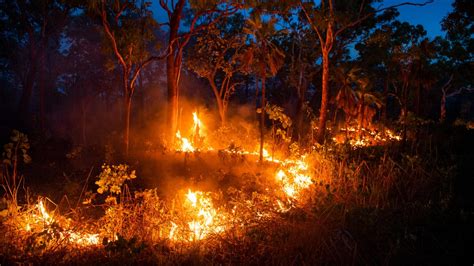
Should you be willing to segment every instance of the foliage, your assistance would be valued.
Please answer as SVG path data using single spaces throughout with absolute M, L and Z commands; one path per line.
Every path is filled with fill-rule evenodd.
M 273 141 L 276 142 L 278 141 L 274 137 L 280 138 L 282 142 L 288 143 L 292 140 L 290 136 L 288 136 L 292 122 L 290 117 L 284 113 L 284 109 L 276 105 L 271 104 L 267 104 L 265 111 L 269 118 L 272 122 L 272 134 L 274 138 Z
M 15 207 L 17 203 L 17 198 L 18 192 L 23 180 L 23 176 L 18 174 L 18 167 L 20 162 L 27 164 L 31 162 L 31 158 L 28 153 L 30 146 L 27 135 L 17 130 L 13 130 L 10 138 L 10 142 L 4 145 L 4 150 L 2 154 L 2 164 L 0 176 L 1 176 L 1 184 L 5 191 L 10 197 L 10 199 Z
M 112 194 L 120 194 L 122 191 L 122 185 L 128 180 L 132 180 L 136 178 L 135 170 L 130 170 L 128 165 L 124 164 L 114 165 L 102 164 L 102 170 L 98 177 L 99 180 L 94 183 L 98 185 L 97 193 L 102 194 L 108 192 Z
M 285 56 L 276 44 L 272 40 L 273 36 L 285 33 L 276 30 L 275 26 L 276 26 L 277 21 L 274 17 L 265 22 L 260 14 L 254 13 L 252 17 L 247 21 L 243 31 L 250 37 L 251 45 L 246 51 L 241 60 L 245 63 L 245 69 L 251 73 L 255 73 L 259 75 L 264 75 L 260 78 L 272 77 L 276 75 L 278 71 L 283 65 Z M 262 68 L 264 71 L 262 74 Z
M 13 130 L 10 139 L 12 141 L 4 145 L 4 150 L 2 154 L 3 158 L 3 163 L 13 168 L 13 164 L 17 163 L 19 159 L 18 156 L 22 158 L 19 160 L 27 164 L 31 162 L 31 157 L 27 154 L 30 147 L 27 135 L 17 130 Z

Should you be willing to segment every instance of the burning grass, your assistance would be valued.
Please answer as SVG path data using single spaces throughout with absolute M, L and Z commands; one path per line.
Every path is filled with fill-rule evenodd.
M 258 153 L 235 145 L 222 149 L 215 149 L 209 144 L 204 125 L 195 114 L 194 124 L 186 134 L 187 144 L 182 141 L 164 156 L 176 159 L 175 168 L 185 168 L 196 177 L 182 182 L 176 181 L 178 188 L 164 194 L 164 188 L 142 189 L 130 189 L 132 184 L 142 179 L 138 170 L 138 178 L 128 166 L 104 166 L 96 182 L 100 190 L 94 200 L 79 198 L 87 204 L 62 213 L 59 208 L 45 198 L 39 198 L 38 202 L 17 207 L 10 202 L 2 218 L 2 252 L 11 262 L 27 262 L 35 259 L 41 263 L 53 263 L 61 255 L 70 254 L 59 262 L 68 263 L 81 259 L 88 263 L 114 262 L 121 263 L 226 263 L 260 264 L 265 263 L 314 263 L 345 264 L 357 262 L 380 263 L 387 254 L 396 254 L 404 249 L 395 238 L 387 237 L 390 248 L 369 259 L 366 254 L 373 254 L 368 245 L 357 246 L 369 236 L 359 234 L 353 224 L 373 224 L 371 214 L 382 212 L 393 212 L 393 217 L 409 223 L 414 209 L 419 209 L 418 215 L 429 213 L 433 207 L 446 208 L 451 196 L 446 190 L 432 188 L 433 183 L 449 183 L 454 173 L 449 164 L 430 157 L 424 158 L 412 153 L 398 154 L 381 146 L 363 150 L 344 150 L 344 145 L 327 146 L 282 156 L 283 152 L 264 155 L 265 161 L 258 163 Z M 217 161 L 235 171 L 232 175 L 220 171 L 211 172 L 206 168 L 201 176 L 194 168 L 206 161 Z M 89 208 L 99 212 L 94 219 L 86 218 Z M 389 222 L 387 230 L 399 230 Z M 374 227 L 375 234 L 385 229 Z M 367 211 L 369 215 L 359 216 Z M 239 167 L 246 170 L 237 171 Z
M 354 126 L 347 126 L 349 127 L 339 129 L 342 132 L 333 137 L 333 141 L 338 144 L 347 143 L 354 148 L 357 148 L 384 145 L 391 142 L 401 141 L 402 137 L 398 134 L 387 128 L 382 129 L 384 130 L 379 130 L 367 128 L 363 128 L 359 129 Z

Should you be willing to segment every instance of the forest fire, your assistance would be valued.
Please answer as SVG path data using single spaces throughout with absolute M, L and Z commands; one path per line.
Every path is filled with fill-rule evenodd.
M 382 131 L 371 129 L 367 129 L 363 128 L 359 129 L 351 126 L 351 127 L 342 128 L 340 129 L 343 133 L 338 134 L 331 139 L 338 144 L 342 144 L 347 142 L 350 145 L 355 148 L 381 145 L 393 141 L 401 141 L 402 137 L 391 130 L 386 128 Z
M 178 151 L 187 152 L 194 152 L 195 150 L 195 149 L 191 143 L 188 138 L 186 138 L 182 137 L 180 131 L 178 130 L 176 134 L 177 142 L 177 143 L 181 143 L 179 144 L 176 150 Z
M 205 136 L 203 132 L 204 127 L 201 121 L 198 116 L 198 112 L 193 112 L 193 125 L 190 131 L 189 137 L 183 137 L 179 129 L 175 134 L 176 139 L 175 141 L 176 151 L 186 152 L 184 153 L 194 152 L 202 148 L 203 140 Z
M 188 0 L 124 1 L 9 0 L 0 5 L 0 172 L 0 265 L 294 265 L 472 264 L 474 255 L 465 251 L 474 238 L 473 150 L 474 107 L 473 0 L 267 1 L 192 1 Z
M 302 156 L 302 158 L 298 160 L 286 160 L 282 162 L 283 169 L 280 169 L 276 174 L 276 180 L 281 182 L 283 191 L 287 194 L 286 195 L 292 199 L 297 199 L 302 190 L 306 189 L 313 184 L 311 177 L 308 173 L 308 164 L 304 162 L 305 156 Z
M 201 191 L 193 191 L 189 188 L 183 203 L 183 219 L 179 221 L 179 225 L 172 221 L 168 236 L 168 239 L 179 242 L 189 242 L 201 240 L 212 234 L 216 234 L 222 232 L 225 228 L 223 224 L 225 217 L 223 213 L 214 208 L 209 194 Z
M 54 218 L 45 208 L 44 201 L 40 199 L 33 210 L 30 212 L 23 213 L 23 215 L 19 217 L 19 223 L 24 225 L 23 230 L 29 233 L 45 233 L 51 236 L 51 238 L 56 238 L 57 241 L 66 241 L 74 245 L 83 246 L 98 245 L 100 242 L 99 234 L 95 234 L 79 232 L 71 229 L 71 221 L 63 218 L 59 220 Z
M 205 195 L 204 193 L 199 191 L 193 192 L 190 189 L 186 195 L 188 203 L 191 203 L 192 210 L 195 216 L 193 220 L 189 222 L 189 228 L 192 233 L 192 237 L 188 240 L 200 240 L 204 238 L 209 234 L 222 232 L 225 228 L 222 226 L 216 225 L 217 212 L 214 208 L 210 198 Z

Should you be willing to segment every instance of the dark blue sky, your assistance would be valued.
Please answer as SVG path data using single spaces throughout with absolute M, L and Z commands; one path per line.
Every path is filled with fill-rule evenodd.
M 429 37 L 432 38 L 438 35 L 445 36 L 441 29 L 441 21 L 448 13 L 452 11 L 452 4 L 455 0 L 434 0 L 434 2 L 428 5 L 422 7 L 408 6 L 403 6 L 398 8 L 400 15 L 398 19 L 401 21 L 406 21 L 412 24 L 419 24 L 423 25 L 426 30 Z M 382 3 L 385 6 L 397 4 L 407 0 L 386 0 Z M 425 2 L 422 0 L 415 0 L 414 3 L 420 3 Z
M 452 9 L 452 4 L 455 0 L 434 0 L 434 2 L 428 5 L 422 7 L 406 6 L 399 7 L 400 15 L 398 19 L 402 21 L 406 21 L 412 24 L 422 24 L 427 31 L 428 37 L 432 38 L 438 35 L 444 36 L 444 34 L 441 30 L 440 22 Z M 167 20 L 165 13 L 158 4 L 158 1 L 152 1 L 152 8 L 156 18 L 160 22 Z M 382 7 L 397 4 L 408 1 L 409 0 L 384 0 L 383 2 L 376 5 Z M 422 3 L 426 0 L 410 0 L 415 3 Z

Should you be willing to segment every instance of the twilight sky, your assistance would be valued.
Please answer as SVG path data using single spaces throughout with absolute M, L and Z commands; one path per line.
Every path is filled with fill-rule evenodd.
M 398 8 L 400 15 L 398 19 L 401 21 L 406 21 L 415 25 L 419 24 L 423 25 L 428 35 L 428 37 L 433 38 L 438 35 L 445 36 L 441 29 L 440 21 L 452 10 L 452 4 L 455 0 L 434 0 L 434 2 L 428 5 L 422 7 L 408 6 L 403 6 Z M 167 18 L 165 12 L 162 10 L 157 1 L 152 1 L 152 9 L 155 15 L 155 18 L 160 22 L 164 22 Z M 375 7 L 382 7 L 402 3 L 410 0 L 385 0 L 381 3 L 377 3 Z M 426 0 L 411 0 L 411 2 L 418 3 L 422 3 Z
M 401 21 L 406 21 L 412 24 L 422 24 L 427 32 L 428 37 L 433 38 L 438 35 L 445 36 L 441 29 L 441 21 L 448 13 L 452 11 L 452 4 L 455 0 L 434 0 L 434 2 L 425 6 L 421 7 L 409 6 L 403 6 L 398 8 L 400 15 L 398 18 Z M 383 0 L 383 6 L 387 6 L 396 4 L 407 1 L 405 0 Z M 411 2 L 420 3 L 426 2 L 422 0 L 415 0 Z

